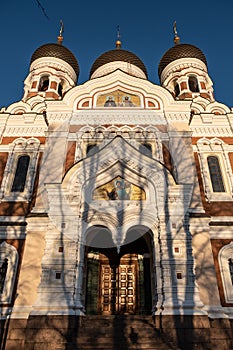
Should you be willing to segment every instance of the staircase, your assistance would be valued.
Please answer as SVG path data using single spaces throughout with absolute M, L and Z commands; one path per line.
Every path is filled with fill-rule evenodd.
M 6 346 L 3 350 L 118 350 L 134 350 L 207 350 L 213 349 L 222 350 L 228 350 L 233 349 L 233 321 L 229 319 L 210 319 L 205 315 L 192 316 L 178 315 L 174 316 L 168 315 L 161 315 L 156 316 L 153 323 L 151 316 L 135 315 L 98 316 L 50 315 L 43 315 L 39 316 L 31 315 L 27 321 L 14 319 L 10 320 L 9 324 L 5 327 L 6 335 Z
M 150 316 L 129 316 L 131 315 L 123 316 L 87 316 L 82 318 L 78 327 L 76 339 L 74 339 L 74 333 L 72 344 L 70 343 L 67 349 L 72 350 L 119 350 L 143 349 L 148 350 L 164 350 L 179 349 L 171 342 L 169 342 L 167 338 L 157 329 L 156 329 Z

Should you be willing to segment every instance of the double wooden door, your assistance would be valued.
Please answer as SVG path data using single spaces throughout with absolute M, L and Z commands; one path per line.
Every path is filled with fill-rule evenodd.
M 137 306 L 138 289 L 137 285 L 138 281 L 138 277 L 137 258 L 131 255 L 129 255 L 124 257 L 120 259 L 120 264 L 116 265 L 109 265 L 108 261 L 102 261 L 100 264 L 100 272 L 99 309 L 102 314 L 132 314 L 136 312 Z

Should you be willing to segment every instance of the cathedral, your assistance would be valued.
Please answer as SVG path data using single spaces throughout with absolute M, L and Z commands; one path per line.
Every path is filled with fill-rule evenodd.
M 118 35 L 114 48 L 101 54 L 92 64 L 88 81 L 78 84 L 79 66 L 76 56 L 63 44 L 62 29 L 55 43 L 43 44 L 32 53 L 22 99 L 0 110 L 0 296 L 1 327 L 0 350 L 146 349 L 205 350 L 215 347 L 219 350 L 231 350 L 233 346 L 233 109 L 215 100 L 213 83 L 208 73 L 208 64 L 204 53 L 195 45 L 182 43 L 174 29 L 174 45 L 165 52 L 158 64 L 159 85 L 152 83 L 148 78 L 146 66 L 137 55 L 124 49 Z

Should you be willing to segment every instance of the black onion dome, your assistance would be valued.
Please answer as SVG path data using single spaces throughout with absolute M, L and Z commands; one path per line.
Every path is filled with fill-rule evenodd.
M 74 70 L 77 76 L 78 76 L 79 72 L 79 66 L 77 61 L 75 57 L 71 51 L 62 45 L 61 44 L 53 43 L 49 43 L 41 46 L 37 49 L 36 49 L 31 58 L 30 64 L 31 64 L 37 59 L 44 57 L 53 57 L 58 58 L 64 61 L 70 65 Z
M 97 69 L 105 64 L 110 63 L 116 61 L 120 61 L 129 63 L 134 65 L 141 69 L 148 78 L 146 68 L 144 64 L 136 55 L 131 52 L 121 49 L 118 48 L 111 50 L 104 53 L 97 58 L 93 64 L 90 71 L 90 78 L 92 75 Z
M 205 56 L 201 50 L 197 47 L 193 45 L 189 44 L 177 44 L 171 48 L 165 53 L 160 61 L 158 69 L 159 78 L 160 77 L 162 72 L 168 64 L 178 59 L 185 58 L 196 58 L 200 60 L 207 66 L 207 61 Z

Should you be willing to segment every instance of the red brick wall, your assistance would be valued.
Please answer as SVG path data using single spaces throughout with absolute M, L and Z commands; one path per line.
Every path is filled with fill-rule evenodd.
M 74 141 L 69 141 L 68 143 L 68 147 L 67 151 L 66 160 L 64 171 L 65 174 L 67 172 L 69 168 L 71 168 L 74 163 L 75 156 L 76 142 Z

